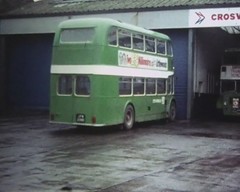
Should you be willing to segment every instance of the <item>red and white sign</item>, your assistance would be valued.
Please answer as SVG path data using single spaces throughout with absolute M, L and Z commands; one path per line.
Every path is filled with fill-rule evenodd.
M 201 9 L 189 10 L 189 27 L 198 27 L 196 28 L 203 27 L 215 27 L 234 26 L 240 26 L 240 8 L 220 8 L 218 9 Z
M 240 65 L 233 66 L 231 65 L 226 66 L 228 65 L 222 67 L 226 68 L 224 69 L 226 70 L 222 70 L 220 74 L 220 78 L 222 79 L 229 80 L 240 80 Z
M 232 66 L 231 76 L 234 78 L 239 79 L 240 77 L 240 66 Z

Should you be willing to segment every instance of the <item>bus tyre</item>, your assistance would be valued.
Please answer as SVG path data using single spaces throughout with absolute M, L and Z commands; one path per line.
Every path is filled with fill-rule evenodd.
M 129 130 L 132 129 L 133 126 L 135 121 L 135 113 L 132 105 L 127 105 L 127 106 L 124 113 L 124 118 L 123 127 L 125 130 Z
M 170 105 L 169 111 L 169 115 L 168 119 L 170 122 L 175 120 L 176 116 L 176 104 L 173 100 Z

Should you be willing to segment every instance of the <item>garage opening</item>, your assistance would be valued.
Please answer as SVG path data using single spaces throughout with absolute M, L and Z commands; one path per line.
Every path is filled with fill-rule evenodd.
M 238 30 L 238 26 L 233 28 L 206 28 L 196 29 L 195 44 L 194 69 L 193 76 L 194 84 L 194 88 L 193 117 L 198 118 L 204 117 L 211 118 L 215 118 L 218 116 L 218 112 L 216 108 L 216 103 L 219 96 L 220 87 L 220 67 L 223 61 L 224 50 L 231 48 L 240 48 L 240 35 Z
M 41 109 L 48 110 L 49 104 L 50 75 L 50 69 L 52 48 L 53 36 L 52 34 L 39 34 L 31 35 L 14 35 L 6 36 L 6 84 L 5 88 L 6 102 L 6 110 L 9 114 L 9 112 L 21 111 L 27 109 Z

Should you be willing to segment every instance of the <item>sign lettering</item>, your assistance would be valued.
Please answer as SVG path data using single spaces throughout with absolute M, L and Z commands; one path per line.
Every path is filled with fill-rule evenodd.
M 167 58 L 159 56 L 148 55 L 140 53 L 134 53 L 132 52 L 119 50 L 118 53 L 118 64 L 119 66 L 132 67 L 148 69 L 161 70 L 167 70 L 168 66 L 168 62 Z
M 189 27 L 209 27 L 234 26 L 240 26 L 240 9 L 239 7 L 237 8 L 228 8 L 204 9 L 190 10 L 189 13 Z
M 232 66 L 232 69 L 231 74 L 232 78 L 240 78 L 240 67 L 238 66 Z

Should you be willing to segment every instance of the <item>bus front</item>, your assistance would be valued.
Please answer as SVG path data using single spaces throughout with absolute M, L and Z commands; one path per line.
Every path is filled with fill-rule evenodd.
M 238 49 L 227 49 L 224 54 L 223 65 L 221 66 L 220 73 L 220 98 L 218 99 L 217 108 L 221 110 L 223 115 L 232 116 L 240 116 L 240 50 Z

